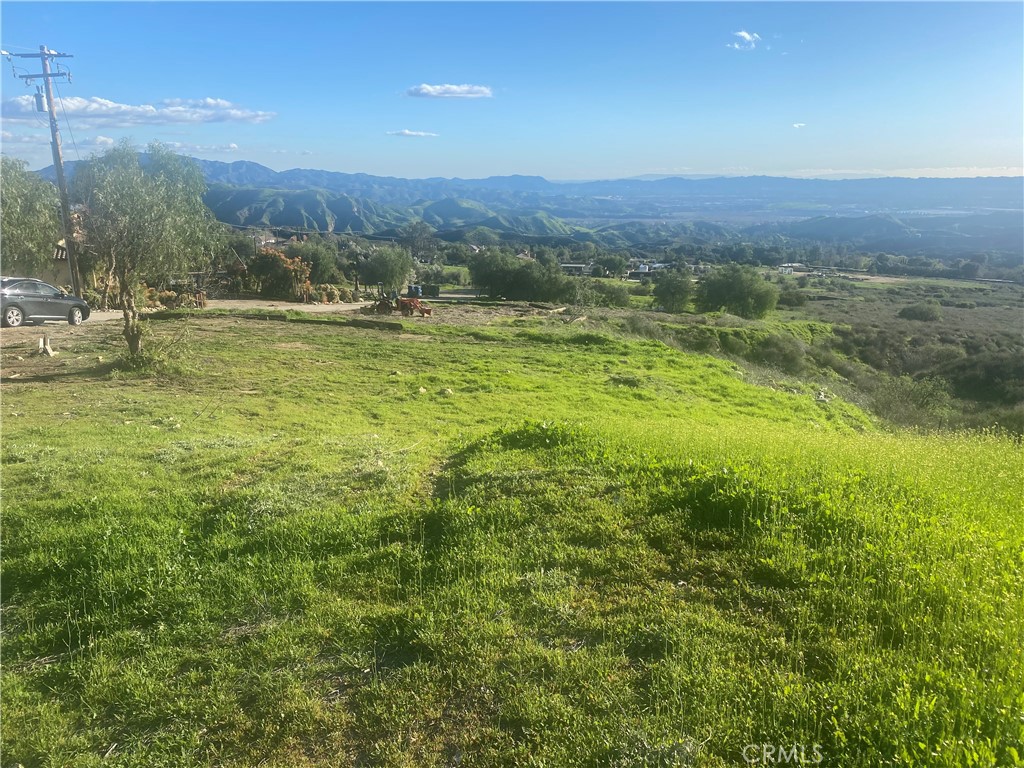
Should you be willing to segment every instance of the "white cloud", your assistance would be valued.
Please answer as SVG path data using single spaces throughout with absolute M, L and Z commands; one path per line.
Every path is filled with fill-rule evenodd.
M 791 125 L 793 126 L 792 127 L 796 129 L 800 129 L 807 126 L 806 125 L 805 123 L 795 123 Z
M 275 117 L 276 113 L 249 110 L 222 99 L 167 99 L 157 105 L 145 104 L 133 105 L 120 103 L 98 97 L 67 97 L 57 101 L 58 113 L 66 113 L 69 120 L 73 120 L 79 125 L 94 127 L 119 127 L 139 125 L 193 124 L 229 122 L 262 123 Z M 35 123 L 38 119 L 33 96 L 23 95 L 2 102 L 2 118 L 12 123 Z
M 740 39 L 739 41 L 727 44 L 726 47 L 738 50 L 753 50 L 761 39 L 760 35 L 756 33 L 751 33 L 744 30 L 741 30 L 732 34 Z
M 458 85 L 448 84 L 432 85 L 424 83 L 410 88 L 405 92 L 408 96 L 432 98 L 489 98 L 493 96 L 491 88 L 487 86 L 464 84 Z
M 189 153 L 229 153 L 239 151 L 239 146 L 235 143 L 231 143 L 224 145 L 206 145 L 178 142 L 164 142 L 164 146 L 175 151 Z
M 15 134 L 8 131 L 2 131 L 0 134 L 0 141 L 5 144 L 20 144 L 43 145 L 50 145 L 50 140 L 49 133 L 29 134 Z
M 406 129 L 396 131 L 388 131 L 386 135 L 408 137 L 437 137 L 439 134 L 421 131 L 413 131 Z

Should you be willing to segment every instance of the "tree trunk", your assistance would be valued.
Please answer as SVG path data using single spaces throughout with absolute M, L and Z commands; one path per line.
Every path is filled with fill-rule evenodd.
M 112 284 L 115 277 L 115 261 L 112 253 L 108 259 L 106 280 L 104 286 L 101 303 L 101 309 L 105 311 L 109 308 L 109 296 Z
M 123 335 L 128 345 L 130 354 L 134 356 L 140 354 L 142 349 L 142 328 L 139 321 L 139 313 L 136 307 L 134 292 L 130 281 L 122 276 L 119 280 L 119 296 L 123 310 L 124 324 Z

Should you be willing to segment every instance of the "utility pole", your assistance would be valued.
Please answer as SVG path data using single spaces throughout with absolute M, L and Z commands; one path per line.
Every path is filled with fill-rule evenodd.
M 74 230 L 70 209 L 67 185 L 63 165 L 60 134 L 57 120 L 52 83 L 54 78 L 66 77 L 70 83 L 71 77 L 69 72 L 52 72 L 50 64 L 53 59 L 73 57 L 71 55 L 50 50 L 42 44 L 38 53 L 26 54 L 12 54 L 5 51 L 0 52 L 9 58 L 36 58 L 40 60 L 42 72 L 37 74 L 15 75 L 28 83 L 36 79 L 42 79 L 50 127 L 52 155 L 60 200 L 65 244 L 73 292 L 77 296 L 81 296 L 81 284 L 74 238 Z M 40 95 L 36 92 L 37 108 L 42 111 L 38 104 Z

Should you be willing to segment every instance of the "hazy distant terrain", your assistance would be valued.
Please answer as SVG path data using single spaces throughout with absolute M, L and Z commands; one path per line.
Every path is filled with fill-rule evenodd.
M 197 160 L 209 185 L 206 202 L 219 220 L 237 226 L 277 227 L 364 235 L 387 234 L 409 222 L 422 218 L 446 239 L 458 239 L 475 232 L 596 242 L 608 247 L 655 244 L 694 237 L 694 226 L 701 231 L 698 239 L 709 242 L 777 237 L 851 245 L 860 249 L 951 256 L 982 252 L 1020 252 L 1024 247 L 1024 179 L 1017 177 L 938 179 L 888 178 L 837 180 L 749 177 L 631 179 L 583 182 L 553 182 L 538 176 L 503 176 L 480 179 L 409 179 L 302 169 L 278 172 L 257 163 Z M 51 167 L 40 173 L 52 179 Z

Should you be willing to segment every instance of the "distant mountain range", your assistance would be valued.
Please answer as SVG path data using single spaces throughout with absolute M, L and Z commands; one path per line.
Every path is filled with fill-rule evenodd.
M 499 176 L 480 179 L 441 178 L 409 179 L 306 169 L 276 171 L 248 160 L 228 163 L 195 159 L 209 186 L 205 201 L 219 220 L 234 225 L 379 235 L 392 234 L 406 223 L 422 218 L 446 239 L 455 240 L 484 231 L 503 238 L 571 239 L 596 242 L 610 247 L 675 242 L 710 242 L 768 236 L 851 244 L 864 248 L 911 252 L 938 248 L 940 256 L 979 250 L 1020 251 L 1024 246 L 1024 177 L 937 179 L 884 178 L 833 180 L 774 177 L 644 178 L 579 182 L 553 182 L 538 176 Z M 52 166 L 39 173 L 53 179 Z M 66 164 L 69 177 L 76 163 Z

